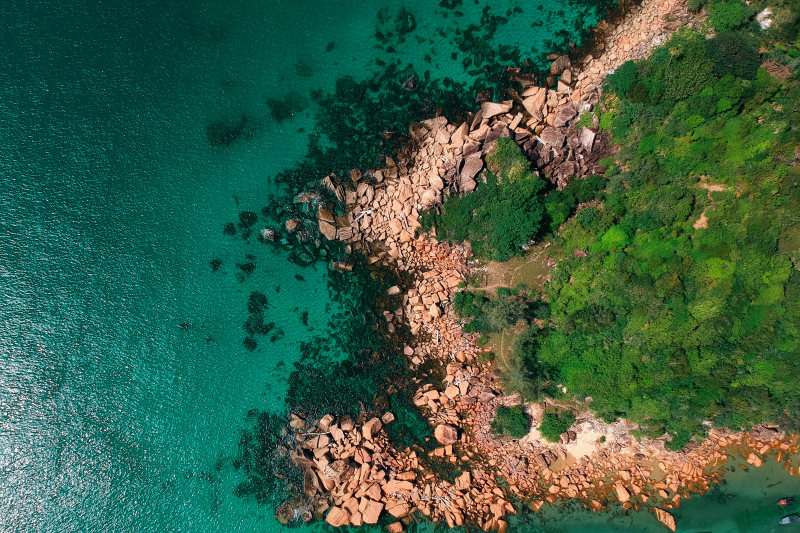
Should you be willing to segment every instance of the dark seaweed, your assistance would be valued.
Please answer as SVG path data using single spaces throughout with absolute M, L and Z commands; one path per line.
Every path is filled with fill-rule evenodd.
M 243 344 L 247 350 L 252 351 L 256 349 L 258 345 L 256 340 L 252 337 L 245 337 L 247 338 L 243 339 Z
M 253 314 L 263 313 L 268 306 L 268 302 L 267 298 L 264 294 L 257 291 L 253 291 L 249 296 L 248 305 L 248 313 Z
M 276 505 L 284 499 L 288 491 L 302 489 L 303 483 L 302 472 L 292 463 L 286 451 L 291 445 L 292 438 L 285 429 L 286 418 L 251 408 L 247 414 L 247 419 L 252 426 L 252 430 L 243 430 L 239 441 L 236 459 L 232 465 L 246 476 L 246 480 L 237 486 L 235 494 L 240 497 L 254 497 L 258 503 Z
M 247 117 L 243 114 L 239 120 L 235 122 L 223 121 L 214 122 L 208 125 L 206 129 L 206 133 L 208 141 L 211 146 L 229 146 L 241 136 L 249 136 L 252 134 L 251 130 L 248 126 L 249 122 Z
M 280 123 L 292 117 L 297 112 L 301 111 L 306 106 L 306 99 L 296 92 L 289 92 L 280 99 L 276 99 L 272 98 L 267 100 L 267 104 L 271 115 L 276 121 Z
M 249 275 L 253 273 L 257 265 L 253 262 L 248 262 L 246 263 L 236 263 L 236 266 L 243 272 L 247 275 Z
M 258 216 L 257 213 L 250 211 L 244 211 L 239 213 L 239 228 L 249 228 L 255 224 L 258 220 Z

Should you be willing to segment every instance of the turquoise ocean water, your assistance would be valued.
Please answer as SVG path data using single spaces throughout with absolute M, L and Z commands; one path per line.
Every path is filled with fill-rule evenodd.
M 331 92 L 343 75 L 360 81 L 395 60 L 414 64 L 417 70 L 471 85 L 478 74 L 457 49 L 456 32 L 485 17 L 483 2 L 437 2 L 255 1 L 135 2 L 8 0 L 0 14 L 0 203 L 0 531 L 272 531 L 280 528 L 268 507 L 233 494 L 243 475 L 231 466 L 248 410 L 283 411 L 288 376 L 305 340 L 330 334 L 328 322 L 339 306 L 330 295 L 324 261 L 303 269 L 287 261 L 287 254 L 254 240 L 225 234 L 223 228 L 243 211 L 259 212 L 277 188 L 272 176 L 302 160 L 314 121 L 313 91 Z M 499 24 L 489 45 L 518 47 L 534 61 L 596 20 L 588 8 L 548 2 L 491 2 L 491 12 L 510 18 Z M 755 492 L 754 474 L 736 474 L 725 489 L 736 496 L 692 499 L 681 512 L 700 531 L 760 531 L 751 517 L 730 519 L 731 500 L 754 509 L 776 494 Z M 654 531 L 649 514 L 609 518 L 553 509 L 544 515 L 551 531 Z M 251 292 L 264 293 L 269 303 L 264 319 L 276 327 L 250 350 L 243 343 Z M 238 124 L 246 116 L 244 134 L 217 147 L 209 143 L 209 124 Z M 771 490 L 800 489 L 795 481 L 763 469 L 782 484 Z M 289 102 L 285 117 L 273 102 Z M 386 36 L 398 26 L 404 36 Z

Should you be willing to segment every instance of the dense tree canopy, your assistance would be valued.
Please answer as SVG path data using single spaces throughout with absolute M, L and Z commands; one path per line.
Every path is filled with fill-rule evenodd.
M 645 60 L 626 63 L 608 78 L 599 123 L 621 150 L 605 162 L 606 175 L 575 181 L 563 191 L 545 191 L 543 181 L 532 174 L 511 141 L 500 139 L 496 152 L 486 159 L 492 171 L 473 194 L 448 199 L 438 215 L 428 214 L 425 223 L 438 229 L 440 238 L 472 241 L 477 255 L 501 260 L 520 253 L 525 242 L 538 233 L 555 235 L 558 264 L 546 288 L 547 313 L 532 319 L 533 298 L 529 294 L 523 307 L 517 294 L 491 300 L 481 293 L 459 293 L 455 298 L 456 312 L 470 319 L 466 329 L 485 333 L 508 328 L 522 317 L 530 326 L 517 337 L 512 354 L 499 362 L 501 382 L 508 393 L 519 392 L 526 401 L 559 393 L 560 384 L 607 420 L 626 417 L 640 424 L 642 436 L 660 437 L 666 433 L 674 450 L 707 432 L 710 423 L 740 430 L 762 422 L 775 422 L 791 430 L 800 431 L 800 279 L 800 33 L 799 1 L 787 0 L 773 6 L 775 23 L 764 32 L 752 18 L 763 6 L 733 0 L 695 0 L 690 7 L 709 11 L 708 35 L 684 27 Z
M 719 34 L 710 44 L 698 32 L 682 31 L 645 61 L 627 64 L 609 79 L 605 104 L 613 111 L 613 139 L 621 148 L 608 172 L 605 196 L 599 205 L 582 210 L 565 224 L 559 234 L 563 256 L 548 286 L 552 314 L 551 325 L 536 335 L 534 350 L 539 363 L 555 368 L 571 393 L 591 399 L 589 406 L 608 419 L 625 416 L 643 425 L 645 435 L 659 436 L 668 431 L 675 449 L 708 430 L 705 421 L 737 429 L 770 420 L 798 430 L 796 414 L 800 408 L 800 271 L 800 170 L 796 148 L 800 143 L 800 97 L 795 60 L 793 76 L 784 83 L 752 65 L 759 41 L 744 32 Z M 744 69 L 731 56 L 751 56 Z M 729 21 L 724 29 L 742 26 Z M 644 92 L 633 93 L 638 84 Z

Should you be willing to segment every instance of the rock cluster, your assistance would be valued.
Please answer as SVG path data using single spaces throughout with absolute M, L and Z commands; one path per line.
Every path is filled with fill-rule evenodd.
M 496 438 L 489 429 L 498 406 L 519 404 L 519 398 L 502 395 L 492 367 L 478 363 L 480 351 L 473 336 L 464 334 L 450 304 L 453 292 L 470 274 L 468 246 L 450 246 L 418 233 L 420 212 L 440 205 L 445 194 L 464 194 L 480 186 L 485 157 L 500 136 L 513 139 L 533 162 L 534 169 L 563 187 L 571 177 L 579 178 L 599 170 L 595 161 L 605 150 L 603 139 L 594 129 L 576 127 L 580 115 L 599 101 L 599 82 L 607 71 L 660 42 L 676 25 L 663 23 L 663 15 L 681 7 L 681 0 L 647 0 L 616 28 L 606 32 L 606 45 L 600 45 L 601 54 L 583 62 L 589 68 L 576 74 L 567 56 L 554 57 L 548 89 L 530 85 L 504 102 L 486 102 L 469 121 L 451 125 L 443 116 L 425 121 L 410 129 L 414 143 L 380 169 L 351 172 L 349 187 L 336 175 L 322 181 L 347 208 L 347 214 L 338 217 L 323 207 L 317 214 L 319 229 L 326 238 L 347 242 L 352 251 L 365 254 L 370 263 L 380 263 L 396 271 L 405 282 L 386 292 L 394 308 L 383 311 L 391 330 L 403 323 L 415 337 L 403 350 L 412 370 L 425 363 L 438 363 L 445 371 L 444 381 L 435 384 L 418 377 L 414 402 L 429 420 L 437 446 L 424 458 L 421 449 L 393 449 L 384 428 L 394 420 L 393 414 L 336 419 L 328 415 L 315 422 L 295 415 L 291 422 L 297 444 L 291 459 L 305 472 L 305 495 L 316 503 L 313 511 L 333 526 L 373 524 L 386 514 L 396 519 L 388 529 L 398 533 L 411 523 L 414 513 L 454 526 L 473 522 L 485 530 L 506 530 L 511 497 L 521 497 L 537 512 L 545 503 L 574 498 L 596 512 L 615 502 L 627 509 L 650 508 L 665 526 L 674 531 L 673 509 L 692 493 L 702 493 L 723 474 L 720 464 L 730 455 L 743 455 L 751 466 L 760 466 L 767 455 L 775 455 L 793 475 L 799 473 L 791 458 L 798 449 L 798 438 L 763 426 L 746 435 L 713 429 L 706 441 L 680 453 L 666 451 L 662 440 L 635 440 L 629 432 L 636 427 L 624 421 L 609 425 L 593 418 L 586 408 L 578 413 L 578 423 L 556 443 L 547 443 L 533 430 L 524 439 Z M 431 461 L 447 462 L 462 472 L 451 484 L 425 467 Z M 545 406 L 528 405 L 534 428 Z M 620 35 L 635 35 L 619 46 Z M 334 267 L 345 271 L 349 265 L 340 262 Z M 508 482 L 500 488 L 498 476 Z
M 418 511 L 432 520 L 445 521 L 452 527 L 463 525 L 466 521 L 483 523 L 486 530 L 504 530 L 508 528 L 502 517 L 515 509 L 504 497 L 493 476 L 479 468 L 465 471 L 451 483 L 438 479 L 431 473 L 418 474 L 420 464 L 416 450 L 398 451 L 391 447 L 383 426 L 394 421 L 393 413 L 386 413 L 381 416 L 358 421 L 346 417 L 339 420 L 328 414 L 317 421 L 308 421 L 294 414 L 289 425 L 295 430 L 296 448 L 289 453 L 293 462 L 304 471 L 304 494 L 316 503 L 313 510 L 319 515 L 324 514 L 327 523 L 335 527 L 353 525 L 376 524 L 383 514 L 399 520 L 390 525 L 390 531 L 400 532 L 411 520 L 410 515 Z M 453 427 L 436 428 L 436 436 L 451 447 L 459 438 Z
M 633 6 L 625 13 L 625 17 L 617 24 L 611 25 L 604 21 L 597 25 L 596 38 L 592 53 L 585 58 L 577 75 L 575 87 L 579 90 L 600 86 L 606 76 L 627 61 L 644 58 L 655 48 L 667 40 L 681 26 L 691 27 L 701 16 L 689 13 L 686 8 L 686 0 L 666 0 L 645 1 Z
M 388 157 L 386 168 L 351 174 L 355 190 L 344 190 L 341 179 L 331 175 L 322 182 L 348 207 L 347 215 L 338 219 L 327 209 L 320 209 L 318 217 L 320 232 L 331 240 L 336 239 L 348 242 L 385 243 L 386 251 L 378 254 L 378 259 L 387 256 L 395 261 L 400 259 L 399 247 L 412 241 L 419 226 L 419 212 L 441 205 L 445 194 L 471 192 L 476 188 L 484 165 L 484 156 L 492 150 L 499 137 L 510 137 L 521 147 L 533 164 L 533 169 L 563 188 L 571 177 L 580 178 L 600 170 L 597 161 L 603 156 L 605 144 L 595 130 L 577 126 L 581 113 L 590 110 L 599 100 L 598 91 L 571 91 L 568 85 L 560 91 L 531 86 L 511 100 L 499 103 L 485 102 L 469 121 L 450 125 L 445 117 L 437 117 L 412 126 L 410 133 L 415 145 L 402 154 L 398 163 Z

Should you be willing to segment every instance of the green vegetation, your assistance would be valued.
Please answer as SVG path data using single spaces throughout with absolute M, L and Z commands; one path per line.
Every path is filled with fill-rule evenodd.
M 518 393 L 524 401 L 530 402 L 539 400 L 546 396 L 555 397 L 559 392 L 554 381 L 555 369 L 550 365 L 543 363 L 538 359 L 535 351 L 538 340 L 539 331 L 538 327 L 533 326 L 521 333 L 516 339 L 512 353 L 505 360 L 499 376 L 502 387 L 509 394 Z
M 472 193 L 461 196 L 452 195 L 445 200 L 440 214 L 430 211 L 423 213 L 420 221 L 424 230 L 436 227 L 438 238 L 453 241 L 470 241 L 476 256 L 496 260 L 505 260 L 524 251 L 522 246 L 528 243 L 542 229 L 545 212 L 543 195 L 546 183 L 530 171 L 530 163 L 526 160 L 521 151 L 511 139 L 502 138 L 497 140 L 496 148 L 485 158 L 490 171 L 483 173 L 487 180 Z
M 530 321 L 538 311 L 541 306 L 535 299 L 532 289 L 521 286 L 513 290 L 505 288 L 498 288 L 494 299 L 489 299 L 484 291 L 464 291 L 456 292 L 453 296 L 453 302 L 454 310 L 459 317 L 469 319 L 463 327 L 464 332 L 475 332 L 485 334 L 499 332 L 511 327 L 521 320 Z
M 529 428 L 529 422 L 522 406 L 512 406 L 514 407 L 499 406 L 494 419 L 491 425 L 492 433 L 498 437 L 511 437 L 516 439 L 520 439 L 527 435 Z
M 495 356 L 493 352 L 489 351 L 490 352 L 480 352 L 478 355 L 478 361 L 483 364 L 487 364 L 492 362 L 495 358 Z
M 743 2 L 738 0 L 715 2 L 712 7 L 708 16 L 708 20 L 717 31 L 723 31 L 732 30 L 741 27 L 744 23 L 752 14 L 750 8 Z
M 794 72 L 786 83 L 759 69 L 758 47 L 775 45 L 776 31 L 754 34 L 745 29 L 723 32 L 709 40 L 696 31 L 682 30 L 644 62 L 624 64 L 608 81 L 606 103 L 611 108 L 613 140 L 621 146 L 614 165 L 608 165 L 607 182 L 595 205 L 584 208 L 564 224 L 558 236 L 563 254 L 546 290 L 552 313 L 549 326 L 530 335 L 526 353 L 536 358 L 535 368 L 549 368 L 574 396 L 593 398 L 589 405 L 604 418 L 626 417 L 642 425 L 644 436 L 671 435 L 670 447 L 677 449 L 708 430 L 705 421 L 739 430 L 769 420 L 794 431 L 800 428 L 795 414 L 800 408 L 800 271 L 800 172 L 794 147 L 800 145 L 800 90 L 797 79 L 797 61 L 784 64 Z M 713 8 L 715 28 L 725 30 L 748 27 L 737 3 L 717 4 Z M 789 59 L 797 47 L 796 25 L 791 42 L 782 44 Z M 525 377 L 505 378 L 520 388 Z M 584 259 L 571 253 L 576 248 L 589 254 Z
M 534 176 L 513 142 L 502 139 L 488 158 L 487 180 L 472 194 L 447 199 L 440 213 L 423 215 L 424 227 L 436 227 L 441 238 L 472 241 L 477 256 L 501 260 L 520 253 L 531 238 L 551 233 L 557 242 L 558 266 L 552 271 L 545 298 L 514 291 L 500 292 L 494 300 L 481 291 L 459 293 L 453 298 L 457 314 L 469 319 L 464 330 L 487 334 L 515 327 L 514 352 L 499 359 L 500 381 L 507 393 L 519 393 L 525 402 L 560 394 L 561 385 L 605 419 L 627 418 L 641 425 L 640 436 L 668 436 L 668 447 L 678 449 L 707 433 L 709 423 L 741 430 L 763 422 L 775 422 L 792 431 L 800 430 L 796 413 L 800 408 L 800 157 L 800 83 L 800 1 L 788 0 L 772 5 L 775 23 L 765 31 L 751 18 L 767 4 L 701 0 L 691 2 L 693 9 L 706 9 L 713 38 L 685 27 L 643 61 L 626 63 L 608 78 L 602 110 L 597 108 L 600 129 L 609 131 L 620 152 L 602 161 L 607 174 L 576 181 L 562 191 L 546 191 L 543 181 Z M 572 422 L 569 414 L 547 413 L 541 431 L 555 440 Z M 594 117 L 587 112 L 579 120 L 587 125 Z
M 728 74 L 747 80 L 752 80 L 756 77 L 760 61 L 758 50 L 758 42 L 754 37 L 733 32 L 723 32 L 707 41 L 707 53 L 714 64 L 712 73 L 721 78 Z
M 594 126 L 594 114 L 588 111 L 583 113 L 582 113 L 577 124 L 578 127 L 582 127 L 593 128 Z
M 549 410 L 544 414 L 539 430 L 543 437 L 550 442 L 558 442 L 561 435 L 569 429 L 575 421 L 575 416 L 571 411 L 565 410 L 557 410 Z
M 458 241 L 470 241 L 475 256 L 498 261 L 504 261 L 525 251 L 523 247 L 533 239 L 548 232 L 553 233 L 574 212 L 577 203 L 595 200 L 606 181 L 603 176 L 593 176 L 585 180 L 579 180 L 562 191 L 552 191 L 545 196 L 546 182 L 530 172 L 530 165 L 517 145 L 510 138 L 501 138 L 486 158 L 488 170 L 485 174 L 487 180 L 473 192 L 460 197 L 453 195 L 446 199 L 439 214 L 433 211 L 424 212 L 420 219 L 423 232 L 435 227 L 439 240 Z M 607 114 L 600 118 L 601 128 L 605 120 L 609 125 L 613 115 Z M 592 115 L 588 114 L 587 122 L 593 121 Z
M 498 361 L 502 387 L 527 401 L 558 395 L 561 384 L 608 421 L 623 416 L 641 425 L 640 435 L 657 438 L 667 433 L 669 448 L 678 449 L 707 432 L 708 423 L 742 430 L 762 422 L 775 422 L 792 431 L 800 430 L 796 413 L 800 408 L 800 156 L 799 17 L 797 0 L 776 7 L 774 27 L 762 32 L 750 18 L 764 6 L 730 2 L 694 3 L 707 10 L 717 35 L 709 39 L 695 30 L 682 29 L 646 60 L 621 66 L 608 80 L 603 111 L 598 110 L 600 128 L 609 130 L 620 149 L 614 158 L 603 160 L 607 175 L 574 182 L 565 191 L 552 191 L 543 198 L 544 186 L 516 188 L 535 179 L 507 144 L 488 157 L 491 176 L 474 194 L 449 199 L 441 214 L 428 218 L 446 238 L 478 240 L 477 253 L 499 259 L 518 253 L 523 243 L 538 232 L 555 233 L 559 263 L 546 287 L 546 306 L 534 311 L 538 298 L 511 291 L 491 300 L 482 292 L 462 292 L 454 298 L 457 314 L 470 318 L 465 330 L 485 333 L 518 326 L 513 354 Z M 553 441 L 574 421 L 570 414 L 547 412 L 540 431 Z M 512 219 L 485 215 L 498 207 L 499 197 Z M 767 58 L 780 79 L 758 66 Z M 514 225 L 506 241 L 497 236 Z

